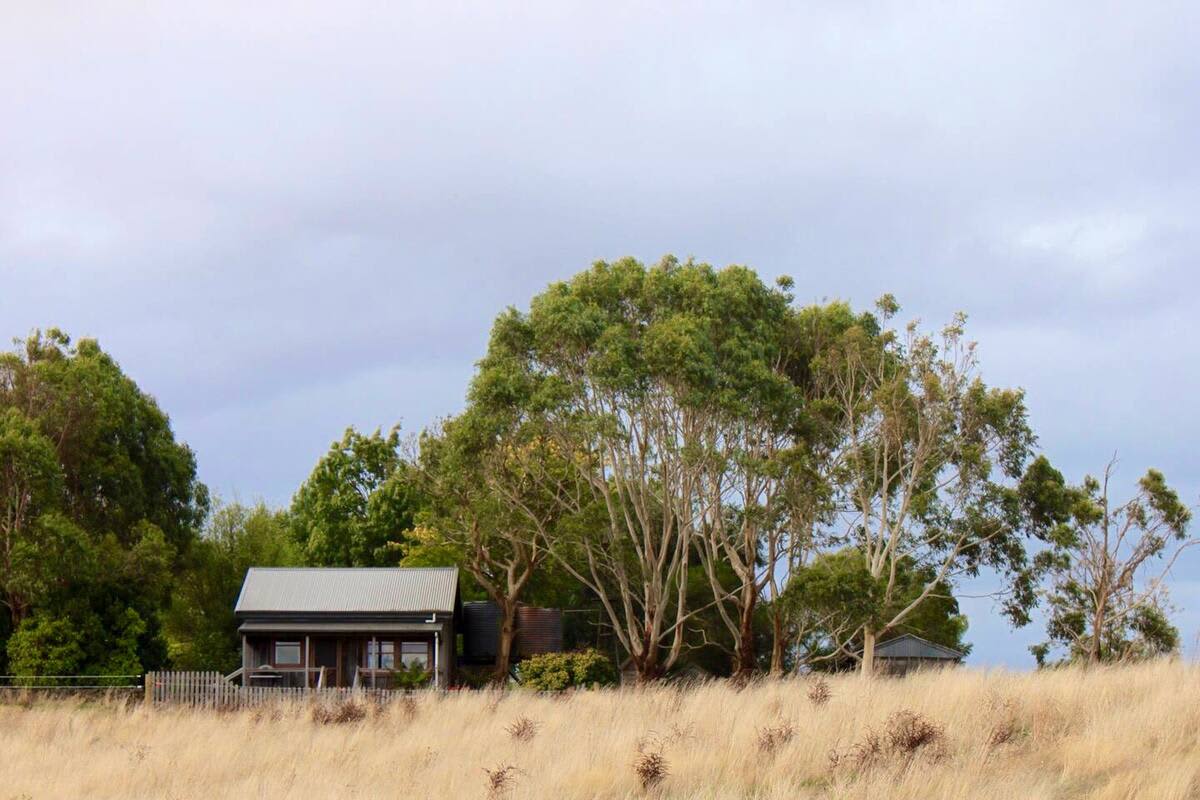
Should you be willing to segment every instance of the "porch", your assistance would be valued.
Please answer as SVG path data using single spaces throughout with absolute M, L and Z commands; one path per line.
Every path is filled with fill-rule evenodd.
M 396 681 L 397 672 L 404 672 L 419 681 L 418 686 L 444 687 L 450 676 L 442 660 L 440 631 L 426 633 L 362 632 L 334 635 L 321 631 L 305 632 L 283 630 L 263 633 L 243 633 L 243 685 L 288 688 L 355 688 L 379 689 L 418 688 Z

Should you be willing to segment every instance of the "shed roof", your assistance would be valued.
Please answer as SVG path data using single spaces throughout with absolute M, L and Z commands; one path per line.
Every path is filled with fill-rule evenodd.
M 385 613 L 454 612 L 458 586 L 458 569 L 453 567 L 439 568 L 252 568 L 248 569 L 234 613 Z
M 876 645 L 876 656 L 884 658 L 915 658 L 957 660 L 964 658 L 964 653 L 953 649 L 927 640 L 912 634 L 903 634 Z

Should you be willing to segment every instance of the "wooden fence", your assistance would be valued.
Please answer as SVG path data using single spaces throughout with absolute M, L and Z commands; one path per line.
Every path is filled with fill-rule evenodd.
M 281 702 L 331 702 L 351 700 L 370 700 L 385 703 L 406 694 L 404 690 L 394 690 L 359 688 L 324 688 L 318 689 L 298 687 L 240 686 L 227 679 L 219 672 L 152 672 L 145 675 L 145 699 L 148 705 L 177 705 L 201 708 L 236 709 Z

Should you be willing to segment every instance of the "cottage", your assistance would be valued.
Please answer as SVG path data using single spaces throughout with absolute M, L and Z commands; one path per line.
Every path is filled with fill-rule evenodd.
M 457 568 L 250 568 L 247 573 L 235 609 L 243 644 L 241 677 L 244 684 L 298 687 L 364 687 L 389 688 L 397 670 L 427 671 L 432 686 L 448 686 L 453 679 L 456 648 L 456 626 L 462 617 Z
M 959 664 L 965 656 L 962 652 L 927 640 L 912 634 L 903 634 L 876 645 L 875 656 L 879 673 L 884 674 L 902 676 L 911 671 L 925 668 L 950 666 Z

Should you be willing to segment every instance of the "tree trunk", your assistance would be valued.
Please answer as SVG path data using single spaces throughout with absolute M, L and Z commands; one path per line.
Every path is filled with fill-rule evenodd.
M 513 644 L 515 636 L 515 623 L 516 603 L 511 601 L 499 602 L 501 614 L 501 623 L 499 633 L 498 644 L 493 675 L 493 682 L 498 685 L 504 685 L 508 679 Z
M 783 636 L 783 613 L 776 603 L 772 611 L 772 643 L 770 669 L 770 676 L 775 677 L 781 677 L 783 673 L 784 645 Z
M 1104 602 L 1100 602 L 1097 606 L 1096 610 L 1093 616 L 1093 633 L 1088 650 L 1088 663 L 1091 665 L 1100 665 L 1102 658 L 1102 653 L 1101 648 L 1103 627 L 1105 623 L 1106 613 L 1105 615 L 1106 606 Z
M 660 659 L 660 653 L 657 641 L 651 642 L 649 636 L 643 636 L 642 647 L 642 652 L 640 656 L 631 654 L 630 659 L 637 673 L 637 684 L 647 684 L 661 679 L 664 674 Z
M 755 634 L 753 624 L 756 605 L 756 593 L 751 592 L 748 598 L 744 598 L 741 610 L 734 676 L 735 680 L 745 681 L 751 678 L 757 667 Z
M 872 677 L 874 673 L 875 663 L 876 631 L 867 627 L 864 631 L 864 637 L 861 667 L 861 673 L 863 677 Z

